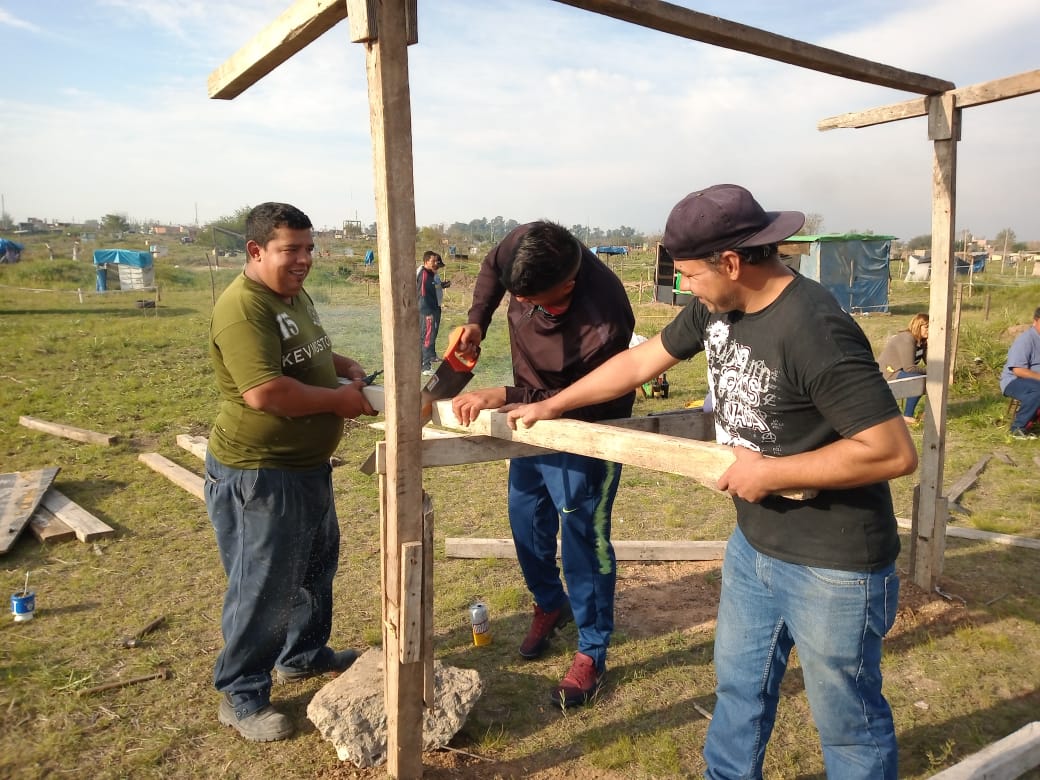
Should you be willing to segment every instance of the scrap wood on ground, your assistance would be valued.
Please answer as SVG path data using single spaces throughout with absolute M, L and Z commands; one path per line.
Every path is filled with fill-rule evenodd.
M 51 486 L 59 470 L 56 466 L 35 471 L 0 474 L 0 554 L 6 553 L 27 526 L 40 541 L 56 542 L 76 538 L 83 542 L 89 542 L 115 533 L 113 529 Z

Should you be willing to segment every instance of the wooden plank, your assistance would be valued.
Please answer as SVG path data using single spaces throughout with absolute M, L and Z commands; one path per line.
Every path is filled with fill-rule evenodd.
M 947 501 L 951 503 L 957 502 L 961 495 L 973 486 L 977 481 L 980 474 L 993 456 L 991 455 L 985 455 L 978 461 L 963 475 L 951 485 L 946 494 Z
M 955 765 L 932 776 L 930 780 L 1012 780 L 1021 777 L 1034 768 L 1040 765 L 1040 721 L 1033 721 L 1006 737 L 986 747 Z
M 30 530 L 37 539 L 42 542 L 60 542 L 75 539 L 76 535 L 73 529 L 42 506 L 37 508 L 29 523 Z
M 58 472 L 59 467 L 49 467 L 41 470 L 0 474 L 0 554 L 6 553 L 33 516 Z
M 177 445 L 204 461 L 206 456 L 208 441 L 207 437 L 182 434 L 176 437 L 176 441 Z
M 88 542 L 115 534 L 115 530 L 76 503 L 54 488 L 50 488 L 45 494 L 41 502 L 42 506 L 72 529 L 81 542 Z
M 106 434 L 99 433 L 62 424 L 51 422 L 28 416 L 20 416 L 19 423 L 24 426 L 36 430 L 58 436 L 82 442 L 109 446 L 118 441 L 118 435 Z
M 953 100 L 957 108 L 966 108 L 1040 92 L 1040 69 L 952 90 Z M 911 100 L 857 112 L 848 113 L 819 120 L 817 127 L 821 131 L 843 128 L 862 128 L 914 117 L 928 116 L 928 102 L 923 98 L 916 98 Z
M 962 527 L 946 524 L 945 533 L 947 537 L 953 537 L 1017 547 L 1040 550 L 1040 539 L 1016 535 L 984 531 L 979 529 Z M 897 523 L 900 528 L 907 529 L 912 529 L 914 523 L 909 519 L 897 518 Z
M 712 442 L 704 442 L 597 423 L 563 419 L 541 421 L 529 428 L 519 427 L 515 431 L 509 427 L 506 413 L 486 409 L 468 426 L 462 425 L 454 414 L 450 401 L 437 401 L 433 409 L 433 423 L 449 429 L 493 436 L 508 441 L 519 442 L 689 477 L 705 487 L 720 492 L 717 486 L 718 479 L 735 460 L 732 449 Z M 800 499 L 816 493 L 807 489 L 782 492 L 785 497 Z
M 296 0 L 296 2 L 209 75 L 208 92 L 210 98 L 231 100 L 347 17 L 348 7 L 344 0 Z
M 434 513 L 432 499 L 423 490 L 422 543 L 423 556 L 421 581 L 422 593 L 422 645 L 421 654 L 424 681 L 423 700 L 428 710 L 435 710 L 436 702 L 434 655 L 434 576 L 433 572 L 434 562 Z
M 949 81 L 903 70 L 782 36 L 657 0 L 556 0 L 562 3 L 677 36 L 747 53 L 833 75 L 921 94 L 933 94 L 953 89 L 955 85 Z
M 466 436 L 457 434 L 449 438 L 424 438 L 420 444 L 420 448 L 423 468 L 448 466 L 484 462 L 536 455 L 550 454 L 556 451 L 531 445 L 507 441 L 491 436 Z M 386 473 L 386 442 L 377 442 L 373 467 L 375 473 Z
M 457 431 L 447 431 L 424 426 L 421 430 L 423 440 L 420 446 L 423 468 L 459 465 L 537 455 L 552 454 L 555 450 L 483 435 L 470 435 Z M 678 411 L 632 418 L 605 420 L 601 424 L 633 430 L 641 430 L 699 440 L 714 440 L 714 417 L 699 410 L 678 410 Z M 385 473 L 385 442 L 378 442 L 374 454 L 360 467 L 363 474 Z M 383 423 L 373 423 L 370 427 L 384 429 Z
M 200 477 L 157 453 L 140 453 L 138 460 L 164 476 L 172 482 L 201 500 L 205 500 L 204 487 L 204 480 Z
M 422 602 L 423 590 L 422 576 L 423 572 L 423 546 L 421 541 L 401 543 L 401 566 L 400 575 L 401 581 L 400 626 L 399 658 L 401 664 L 412 664 L 422 660 L 423 606 Z
M 725 554 L 726 541 L 656 541 L 612 540 L 616 560 L 620 562 L 721 560 Z M 445 556 L 450 558 L 471 559 L 495 558 L 500 559 L 516 559 L 516 554 L 513 540 L 509 538 L 465 538 L 447 537 L 445 541 Z M 557 557 L 560 557 L 560 545 L 557 541 Z

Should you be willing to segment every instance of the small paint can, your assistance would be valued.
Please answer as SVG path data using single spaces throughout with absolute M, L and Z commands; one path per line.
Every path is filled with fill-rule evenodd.
M 27 592 L 23 591 L 12 594 L 11 599 L 11 609 L 13 616 L 15 622 L 25 622 L 33 619 L 35 608 L 35 592 Z
M 475 602 L 469 609 L 473 638 L 473 642 L 475 646 L 484 646 L 491 643 L 491 635 L 489 625 L 489 614 L 487 606 L 481 602 Z

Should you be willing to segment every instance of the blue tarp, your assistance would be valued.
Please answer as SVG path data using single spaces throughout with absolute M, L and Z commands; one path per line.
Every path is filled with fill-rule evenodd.
M 629 254 L 629 248 L 626 246 L 594 246 L 589 248 L 594 254 L 619 255 L 625 255 Z
M 4 238 L 0 238 L 0 263 L 14 263 L 20 261 L 20 255 L 24 248 L 24 246 L 16 242 Z
M 121 249 L 99 249 L 93 251 L 93 261 L 95 265 L 103 265 L 107 264 L 124 265 L 139 268 L 151 268 L 153 264 L 153 259 L 150 252 Z
M 970 253 L 966 256 L 963 252 L 955 253 L 955 270 L 957 274 L 965 275 L 969 274 L 969 262 L 968 257 L 970 257 L 970 272 L 974 274 L 984 272 L 988 258 L 988 254 L 984 252 L 978 253 Z
M 799 269 L 801 274 L 818 282 L 833 294 L 843 309 L 850 313 L 871 312 L 888 312 L 889 265 L 892 236 L 853 234 L 835 234 L 814 236 L 794 236 L 781 243 L 809 243 L 809 255 L 803 255 Z

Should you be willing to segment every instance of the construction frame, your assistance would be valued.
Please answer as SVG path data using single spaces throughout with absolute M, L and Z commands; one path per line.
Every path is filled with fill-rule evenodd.
M 421 489 L 425 450 L 420 424 L 420 380 L 415 297 L 409 293 L 414 272 L 416 232 L 408 46 L 418 42 L 417 0 L 298 0 L 209 76 L 208 91 L 211 98 L 232 99 L 346 18 L 352 42 L 365 46 L 374 170 L 380 302 L 385 373 L 385 446 L 380 474 L 382 573 L 388 775 L 401 779 L 422 777 L 422 708 L 432 682 L 432 507 Z M 932 275 L 929 310 L 931 327 L 920 483 L 911 528 L 911 579 L 931 591 L 941 578 L 948 515 L 943 483 L 949 366 L 953 345 L 951 300 L 953 296 L 957 153 L 962 109 L 1040 91 L 1040 69 L 961 89 L 941 78 L 914 73 L 656 0 L 554 0 L 564 4 L 679 37 L 755 55 L 828 74 L 900 90 L 919 96 L 906 102 L 821 120 L 817 129 L 858 128 L 920 116 L 928 117 L 928 138 L 932 143 Z M 483 441 L 481 459 L 502 458 L 518 443 L 503 441 L 501 446 Z M 621 435 L 608 429 L 587 434 L 610 450 L 609 438 Z M 550 436 L 546 426 L 542 446 L 568 446 Z M 493 438 L 509 436 L 489 422 L 488 433 Z M 726 455 L 713 452 L 712 462 Z

